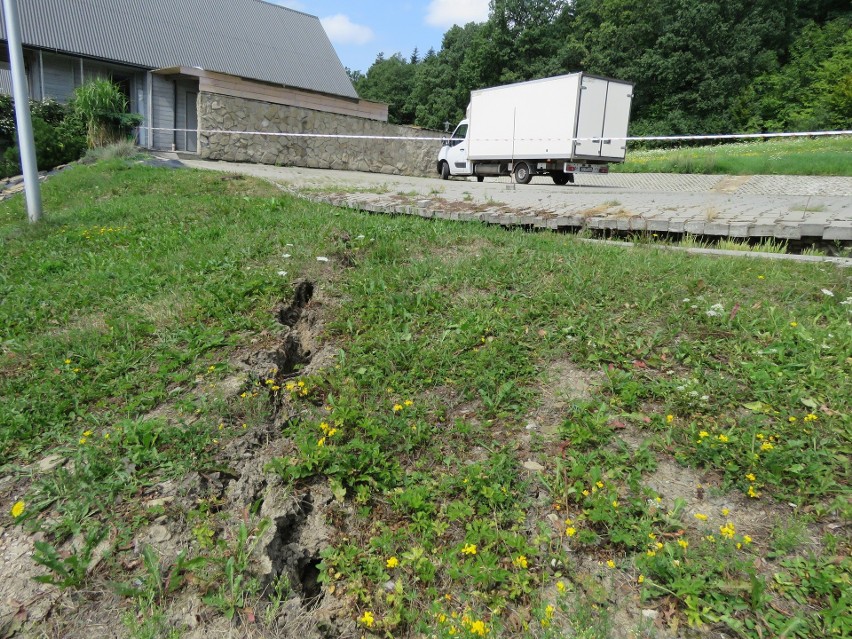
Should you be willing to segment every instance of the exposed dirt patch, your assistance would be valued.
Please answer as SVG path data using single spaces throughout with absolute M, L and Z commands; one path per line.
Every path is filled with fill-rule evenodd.
M 133 600 L 116 594 L 108 583 L 141 583 L 147 576 L 141 559 L 144 547 L 154 549 L 164 571 L 168 571 L 182 551 L 189 557 L 220 553 L 217 549 L 199 547 L 198 504 L 208 509 L 204 525 L 209 527 L 211 536 L 232 554 L 240 521 L 254 529 L 262 519 L 270 522 L 259 537 L 248 539 L 253 551 L 248 572 L 259 580 L 262 592 L 230 622 L 201 599 L 220 583 L 206 583 L 202 575 L 165 602 L 161 613 L 166 627 L 181 631 L 184 637 L 298 637 L 302 639 L 359 636 L 345 604 L 323 590 L 319 580 L 320 551 L 328 545 L 332 533 L 327 521 L 349 517 L 345 506 L 336 502 L 326 484 L 310 485 L 295 491 L 265 466 L 274 459 L 293 452 L 293 443 L 282 435 L 282 425 L 317 408 L 301 403 L 298 411 L 286 392 L 275 395 L 273 420 L 246 431 L 223 445 L 214 469 L 203 469 L 146 489 L 139 495 L 143 506 L 164 512 L 136 530 L 130 545 L 118 548 L 113 534 L 96 550 L 89 580 L 83 588 L 64 591 L 32 580 L 48 571 L 31 560 L 37 536 L 29 535 L 20 526 L 0 532 L 0 636 L 29 636 L 34 632 L 60 637 L 122 637 L 128 634 L 120 619 L 136 616 Z M 242 393 L 256 380 L 272 378 L 283 387 L 285 380 L 316 372 L 333 361 L 335 351 L 321 340 L 327 307 L 312 281 L 297 282 L 292 298 L 273 310 L 283 331 L 255 337 L 255 343 L 234 355 L 230 363 L 238 372 L 215 382 L 198 381 L 189 389 L 173 389 L 175 397 L 187 394 L 215 394 L 225 399 Z M 145 416 L 183 424 L 187 418 L 168 401 Z M 68 462 L 58 455 L 50 455 L 32 465 L 32 472 L 51 472 Z M 277 603 L 268 599 L 276 584 L 288 584 Z M 72 539 L 58 550 L 69 553 L 80 540 Z M 274 614 L 260 615 L 272 606 Z
M 586 371 L 578 368 L 569 359 L 559 359 L 549 364 L 543 373 L 539 388 L 540 399 L 536 408 L 528 417 L 528 429 L 541 435 L 547 440 L 551 440 L 556 436 L 557 430 L 565 416 L 567 407 L 574 401 L 588 400 L 603 381 L 603 373 Z
M 20 528 L 10 528 L 0 532 L 0 637 L 14 636 L 16 630 L 43 621 L 50 613 L 52 607 L 62 596 L 61 590 L 53 586 L 36 582 L 32 578 L 45 572 L 32 561 L 35 541 L 40 538 L 29 535 Z

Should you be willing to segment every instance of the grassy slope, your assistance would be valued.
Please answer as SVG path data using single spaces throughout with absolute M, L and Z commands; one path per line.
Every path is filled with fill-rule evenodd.
M 764 141 L 753 141 L 689 148 L 665 148 L 649 150 L 628 150 L 627 161 L 620 165 L 612 165 L 611 169 L 616 172 L 695 173 L 706 174 L 761 175 L 801 175 L 852 176 L 852 138 L 848 136 L 833 138 L 814 138 L 776 139 Z
M 312 271 L 342 306 L 327 331 L 343 352 L 336 367 L 308 381 L 312 399 L 331 408 L 288 428 L 300 454 L 277 469 L 289 479 L 323 473 L 358 506 L 362 524 L 325 554 L 324 576 L 355 597 L 352 617 L 396 633 L 402 627 L 509 636 L 528 623 L 530 637 L 585 623 L 582 611 L 608 598 L 594 593 L 571 559 L 583 555 L 613 566 L 643 598 L 667 597 L 691 623 L 722 621 L 747 637 L 790 629 L 791 636 L 828 636 L 849 628 L 840 611 L 849 594 L 848 536 L 826 533 L 817 554 L 798 560 L 780 534 L 711 529 L 645 482 L 660 460 L 672 458 L 710 471 L 718 490 L 755 494 L 754 503 L 794 502 L 804 515 L 796 524 L 823 523 L 848 510 L 849 354 L 852 350 L 848 274 L 832 267 L 691 257 L 648 248 L 629 250 L 583 244 L 561 235 L 512 233 L 488 227 L 349 213 L 281 196 L 263 183 L 189 171 L 174 172 L 117 162 L 63 172 L 44 186 L 48 224 L 27 228 L 20 198 L 0 204 L 0 463 L 7 474 L 54 451 L 75 460 L 75 470 L 35 478 L 6 499 L 26 498 L 22 526 L 45 530 L 54 543 L 80 531 L 96 539 L 106 526 L 118 526 L 117 549 L 153 516 L 133 500 L 140 487 L 216 464 L 218 440 L 240 436 L 239 423 L 252 428 L 269 419 L 268 410 L 233 397 L 206 401 L 182 392 L 228 375 L 228 354 L 274 324 L 268 310 L 289 293 L 293 277 Z M 556 438 L 518 436 L 541 403 L 546 372 L 553 361 L 566 361 L 599 382 L 588 397 L 562 408 Z M 314 258 L 347 251 L 356 265 L 327 279 Z M 167 399 L 175 408 L 172 421 L 139 419 Z M 624 427 L 646 442 L 638 451 L 618 443 Z M 461 417 L 447 405 L 450 394 L 471 404 L 473 413 Z M 392 599 L 377 593 L 393 577 L 405 591 Z M 519 466 L 529 456 L 546 467 L 537 477 Z M 339 430 L 320 445 L 322 418 Z M 222 534 L 234 522 L 217 521 L 210 534 Z M 607 617 L 601 614 L 593 632 L 604 635 Z M 127 458 L 139 469 L 127 477 Z M 199 555 L 220 552 L 200 545 Z M 556 525 L 543 515 L 558 512 Z

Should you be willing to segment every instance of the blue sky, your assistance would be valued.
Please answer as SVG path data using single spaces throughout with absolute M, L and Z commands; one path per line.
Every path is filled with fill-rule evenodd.
M 267 0 L 314 15 L 320 18 L 343 64 L 352 69 L 366 71 L 381 51 L 387 57 L 399 51 L 407 58 L 416 46 L 422 54 L 432 47 L 438 50 L 444 33 L 454 24 L 462 25 L 472 21 L 480 22 L 487 19 L 489 0 L 358 0 L 349 2 L 338 0 Z

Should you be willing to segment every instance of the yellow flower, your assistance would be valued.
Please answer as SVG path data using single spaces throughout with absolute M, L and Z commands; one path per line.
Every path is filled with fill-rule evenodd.
M 588 490 L 583 490 L 582 493 L 585 496 L 589 496 L 589 494 L 590 494 Z
M 791 423 L 795 423 L 797 420 L 798 419 L 794 416 L 790 416 L 788 419 L 789 422 Z
M 796 327 L 798 326 L 798 323 L 794 321 L 792 321 L 791 323 L 790 321 L 790 326 L 795 328 Z
M 764 451 L 768 451 L 772 450 L 774 447 L 773 443 L 768 442 L 764 442 L 761 446 L 761 450 Z
M 637 580 L 639 584 L 643 583 L 645 579 L 644 575 L 640 574 Z
M 758 433 L 756 436 L 758 440 L 763 440 L 765 436 L 761 433 Z
M 699 520 L 702 521 L 706 521 L 707 519 L 707 515 L 700 513 L 695 513 L 694 517 Z
M 725 443 L 729 441 L 729 440 L 728 436 L 724 434 L 720 434 L 718 437 L 718 440 L 723 443 Z
M 808 422 L 812 422 L 818 420 L 818 416 L 816 414 L 810 413 L 805 416 L 805 417 L 803 421 Z
M 25 501 L 18 501 L 14 503 L 11 509 L 11 516 L 16 519 L 22 515 L 25 509 Z
M 703 430 L 699 432 L 699 437 L 704 438 L 709 437 L 709 432 Z
M 566 535 L 570 536 L 568 537 L 573 537 L 576 533 L 576 529 L 573 527 L 568 527 L 566 530 Z
M 763 275 L 759 275 L 758 278 L 760 280 L 764 280 L 765 278 L 765 276 Z
M 606 562 L 607 566 L 611 569 L 614 569 L 616 566 L 615 562 L 611 559 Z
M 331 437 L 335 435 L 338 431 L 338 429 L 336 428 L 332 428 L 328 431 L 327 436 L 330 437 Z
M 727 522 L 725 525 L 720 527 L 720 534 L 724 537 L 729 539 L 733 539 L 735 532 L 735 527 L 731 522 Z
M 553 615 L 554 615 L 555 609 L 553 605 L 549 604 L 548 604 L 545 609 L 545 615 L 548 619 L 552 619 Z
M 477 552 L 477 546 L 473 544 L 467 544 L 461 550 L 462 554 L 469 555 L 475 555 Z
M 395 404 L 392 408 L 393 412 L 398 412 L 402 410 L 403 408 L 403 406 L 399 404 Z
M 729 515 L 730 511 L 727 507 L 726 507 L 721 510 L 721 514 L 726 517 Z
M 689 546 L 688 541 L 683 539 L 679 539 L 677 543 L 678 543 L 678 545 L 685 549 Z
M 394 556 L 395 557 L 390 557 L 386 562 L 386 566 L 391 569 L 396 568 L 399 564 L 399 563 L 398 559 Z
M 604 486 L 604 485 L 601 481 L 599 481 L 595 483 L 598 488 L 603 488 Z
M 528 561 L 525 555 L 521 555 L 513 560 L 513 564 L 518 568 L 527 569 L 528 567 Z
M 104 433 L 103 438 L 105 439 L 109 439 L 110 437 L 110 433 L 106 432 L 108 433 Z
M 373 614 L 369 611 L 365 611 L 363 615 L 358 620 L 365 626 L 369 628 L 373 626 L 375 621 Z
M 471 623 L 469 630 L 471 634 L 480 636 L 484 636 L 490 632 L 482 620 L 478 620 Z
M 656 542 L 655 544 L 655 548 L 658 550 L 662 549 L 664 546 L 664 544 L 660 542 Z
M 560 581 L 559 580 L 556 584 L 557 589 L 560 593 L 565 592 L 566 588 L 564 582 Z
M 414 402 L 412 400 L 408 399 L 403 402 L 403 404 L 407 407 L 408 407 L 412 406 Z
M 674 415 L 670 414 L 669 413 L 666 417 L 667 424 L 668 423 L 672 423 L 674 420 Z
M 86 437 L 90 437 L 93 433 L 93 431 L 89 430 L 87 430 L 83 432 L 83 436 Z
M 654 557 L 656 555 L 656 551 L 654 550 L 648 550 L 647 552 L 646 550 L 646 555 L 650 557 Z
M 748 535 L 744 535 L 742 539 L 745 544 L 747 545 L 751 543 L 752 542 L 752 538 Z
M 64 362 L 67 366 L 67 364 L 71 364 L 71 360 L 69 359 L 65 359 Z
M 439 623 L 443 624 L 444 623 L 446 622 L 447 618 L 445 614 L 441 613 L 442 614 L 439 614 L 437 618 Z
M 613 508 L 617 508 L 618 506 L 619 505 L 617 500 L 613 500 L 612 503 Z
M 317 442 L 317 447 L 322 447 L 325 445 L 326 441 L 326 437 L 321 437 Z
M 753 485 L 750 485 L 748 489 L 747 495 L 752 498 L 758 498 L 759 494 L 755 489 Z
M 87 438 L 85 437 L 81 437 L 79 440 L 79 444 L 82 445 L 86 444 L 87 440 Z
M 652 532 L 648 534 L 648 538 L 652 540 L 656 539 L 656 537 L 655 533 Z

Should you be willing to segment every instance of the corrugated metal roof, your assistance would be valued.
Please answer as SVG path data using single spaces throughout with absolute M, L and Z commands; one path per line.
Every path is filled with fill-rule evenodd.
M 259 0 L 18 0 L 24 45 L 116 61 L 148 68 L 180 66 L 196 67 L 303 89 L 356 98 L 357 93 L 317 17 Z M 0 39 L 6 39 L 5 22 L 0 27 Z

